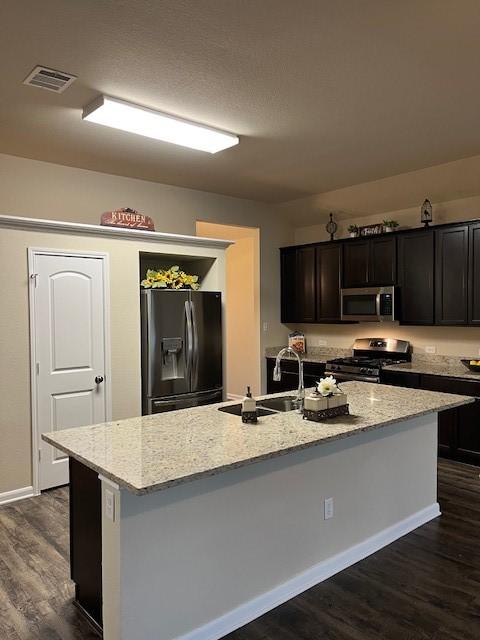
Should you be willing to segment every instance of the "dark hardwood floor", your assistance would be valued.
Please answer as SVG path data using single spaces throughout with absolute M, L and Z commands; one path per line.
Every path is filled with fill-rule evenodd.
M 0 640 L 98 640 L 98 636 L 81 617 L 76 607 L 72 605 L 73 587 L 69 575 L 68 487 L 42 493 L 40 497 L 23 500 L 0 508 Z
M 295 598 L 227 637 L 232 640 L 478 640 L 480 636 L 480 488 L 479 468 L 442 460 L 439 464 L 439 497 L 443 515 L 381 551 Z M 71 604 L 72 592 L 68 567 L 68 489 L 60 489 L 0 509 L 0 640 L 92 640 L 96 637 Z

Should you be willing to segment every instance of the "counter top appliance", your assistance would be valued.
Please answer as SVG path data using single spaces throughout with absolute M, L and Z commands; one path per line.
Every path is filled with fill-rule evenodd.
M 408 341 L 385 338 L 362 338 L 355 341 L 351 357 L 337 358 L 327 361 L 325 375 L 333 375 L 338 381 L 355 380 L 378 383 L 380 379 L 380 370 L 387 365 L 411 361 L 411 347 Z

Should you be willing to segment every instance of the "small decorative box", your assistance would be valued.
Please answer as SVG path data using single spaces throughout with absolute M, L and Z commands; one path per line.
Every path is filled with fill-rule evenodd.
M 315 392 L 309 396 L 305 397 L 304 402 L 304 409 L 311 411 L 320 411 L 324 410 L 328 408 L 328 398 L 321 395 Z
M 342 393 L 338 393 L 340 394 L 335 394 L 332 396 L 327 397 L 328 404 L 328 408 L 331 409 L 342 406 L 343 405 L 347 405 L 347 398 L 346 394 Z

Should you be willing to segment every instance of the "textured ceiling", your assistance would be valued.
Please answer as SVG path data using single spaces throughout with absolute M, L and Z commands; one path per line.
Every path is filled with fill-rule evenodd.
M 480 2 L 474 0 L 281 0 L 1 0 L 0 11 L 2 70 L 0 77 L 0 152 L 40 159 L 58 163 L 271 202 L 282 202 L 480 154 L 480 84 L 477 79 L 480 50 Z M 81 108 L 101 92 L 238 133 L 242 137 L 240 145 L 211 156 L 81 121 Z M 37 63 L 78 75 L 78 79 L 62 96 L 22 85 L 22 80 Z

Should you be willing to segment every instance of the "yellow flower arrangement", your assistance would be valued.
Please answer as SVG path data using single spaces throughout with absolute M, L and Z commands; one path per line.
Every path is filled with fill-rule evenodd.
M 141 285 L 145 288 L 163 288 L 176 289 L 189 288 L 195 290 L 199 289 L 199 277 L 196 275 L 190 275 L 179 269 L 179 266 L 173 266 L 166 270 L 147 270 L 145 279 L 141 281 Z

